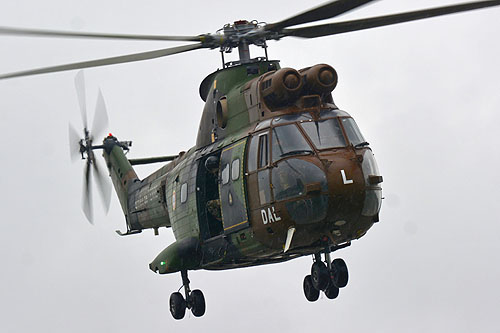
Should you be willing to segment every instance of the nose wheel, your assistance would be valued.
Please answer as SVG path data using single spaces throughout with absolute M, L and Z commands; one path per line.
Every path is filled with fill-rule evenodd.
M 206 305 L 204 296 L 201 290 L 196 289 L 196 290 L 191 291 L 189 285 L 190 282 L 187 275 L 187 271 L 181 271 L 182 278 L 185 295 L 185 297 L 179 292 L 175 292 L 171 294 L 169 303 L 170 307 L 170 311 L 174 319 L 178 320 L 182 319 L 185 315 L 186 309 L 190 309 L 192 313 L 195 317 L 200 317 L 204 315 L 206 309 Z
M 330 256 L 330 252 L 325 252 L 325 260 L 321 261 L 321 253 L 317 253 L 315 256 L 315 261 L 311 268 L 311 274 L 305 277 L 303 283 L 303 288 L 306 299 L 311 302 L 316 301 L 319 297 L 321 291 L 323 291 L 325 295 L 328 299 L 335 299 L 339 293 L 339 289 L 345 287 L 348 282 L 348 270 L 344 260 L 339 258 L 331 261 Z

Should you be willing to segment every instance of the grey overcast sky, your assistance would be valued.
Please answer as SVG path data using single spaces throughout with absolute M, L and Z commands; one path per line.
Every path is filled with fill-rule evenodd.
M 149 271 L 148 263 L 174 239 L 171 230 L 163 229 L 157 238 L 150 230 L 134 237 L 119 238 L 113 230 L 124 229 L 124 220 L 115 195 L 107 217 L 96 203 L 96 226 L 88 225 L 80 208 L 83 163 L 69 163 L 67 123 L 80 127 L 77 98 L 74 87 L 75 71 L 0 81 L 0 206 L 2 229 L 0 236 L 0 332 L 8 332 L 267 332 L 271 331 L 292 332 L 498 332 L 500 325 L 500 264 L 500 197 L 498 132 L 500 120 L 500 9 L 494 8 L 313 40 L 288 39 L 269 43 L 269 55 L 286 66 L 298 69 L 319 63 L 330 63 L 339 72 L 339 84 L 333 95 L 338 106 L 351 113 L 372 146 L 384 179 L 384 200 L 379 223 L 349 248 L 334 254 L 345 259 L 350 269 L 350 283 L 333 302 L 323 297 L 316 303 L 306 302 L 302 290 L 302 279 L 309 272 L 312 258 L 306 257 L 282 264 L 221 272 L 198 271 L 190 273 L 192 287 L 202 289 L 207 300 L 207 313 L 200 319 L 187 314 L 183 321 L 173 321 L 168 309 L 168 297 L 182 285 L 179 274 L 160 276 Z M 131 157 L 172 154 L 193 146 L 203 105 L 197 90 L 202 78 L 221 66 L 218 51 L 201 50 L 162 59 L 86 70 L 88 106 L 93 110 L 99 86 L 105 95 L 113 134 L 124 140 L 134 140 Z M 1 0 L 0 26 L 105 32 L 190 35 L 216 31 L 226 23 L 241 19 L 274 22 L 322 3 L 318 1 L 146 1 Z M 0 73 L 169 47 L 176 43 L 73 40 L 0 36 Z M 350 19 L 449 4 L 456 1 L 440 0 L 383 0 L 339 18 Z M 140 176 L 146 176 L 154 167 L 139 168 Z M 253 57 L 263 53 L 258 49 L 252 49 Z

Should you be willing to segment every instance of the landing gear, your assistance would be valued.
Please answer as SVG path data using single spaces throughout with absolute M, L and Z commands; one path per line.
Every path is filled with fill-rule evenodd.
M 191 291 L 189 285 L 190 282 L 187 275 L 187 271 L 181 271 L 182 280 L 185 293 L 185 297 L 179 292 L 175 292 L 171 294 L 170 299 L 170 311 L 174 319 L 181 320 L 185 315 L 186 309 L 190 309 L 195 317 L 200 317 L 204 315 L 206 309 L 206 305 L 204 296 L 200 289 L 195 290 Z
M 199 290 L 193 290 L 190 296 L 191 302 L 191 310 L 194 316 L 196 317 L 200 317 L 204 315 L 206 308 L 205 299 L 203 293 Z
M 346 286 L 348 282 L 348 269 L 343 259 L 336 259 L 331 262 L 329 248 L 325 252 L 325 258 L 324 263 L 321 259 L 321 253 L 315 254 L 315 261 L 311 268 L 311 275 L 307 275 L 304 279 L 303 288 L 306 299 L 311 302 L 316 301 L 319 297 L 320 291 L 323 291 L 328 299 L 335 299 L 339 293 L 339 288 L 342 288 Z
M 304 279 L 303 286 L 305 296 L 308 301 L 312 302 L 316 301 L 319 297 L 320 291 L 314 287 L 311 275 L 307 275 Z
M 333 284 L 339 288 L 342 288 L 346 286 L 348 282 L 348 271 L 347 266 L 344 260 L 339 258 L 334 260 L 333 261 L 331 265 L 331 273 Z
M 186 308 L 186 302 L 184 298 L 180 292 L 175 292 L 171 294 L 170 299 L 170 311 L 173 317 L 178 320 L 183 318 L 185 314 Z
M 311 273 L 312 283 L 315 289 L 324 291 L 327 287 L 330 282 L 330 274 L 327 267 L 324 263 L 320 261 L 315 261 L 317 262 L 314 262 L 311 269 Z
M 339 288 L 337 287 L 332 283 L 331 282 L 325 290 L 324 289 L 325 296 L 329 299 L 335 299 L 339 294 Z

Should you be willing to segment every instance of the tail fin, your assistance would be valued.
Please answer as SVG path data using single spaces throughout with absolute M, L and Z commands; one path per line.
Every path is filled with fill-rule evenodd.
M 105 138 L 103 143 L 104 149 L 103 155 L 105 159 L 114 187 L 119 199 L 122 210 L 126 218 L 128 231 L 135 229 L 130 226 L 128 217 L 129 211 L 128 202 L 130 186 L 139 180 L 138 176 L 129 161 L 125 155 L 125 151 L 128 151 L 131 142 L 120 142 L 115 137 L 110 134 L 109 136 Z

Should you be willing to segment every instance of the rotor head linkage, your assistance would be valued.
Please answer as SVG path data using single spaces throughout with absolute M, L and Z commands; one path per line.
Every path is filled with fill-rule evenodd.
M 220 48 L 223 66 L 223 69 L 229 65 L 224 62 L 224 53 L 231 53 L 233 48 L 238 48 L 239 57 L 239 61 L 229 63 L 232 64 L 242 64 L 249 63 L 251 59 L 249 47 L 251 44 L 262 47 L 266 50 L 266 39 L 268 39 L 268 33 L 263 30 L 264 24 L 257 21 L 238 20 L 232 24 L 227 24 L 214 35 L 210 34 L 206 35 L 206 43 L 210 45 L 213 48 L 218 46 Z M 267 59 L 267 49 L 266 51 L 266 61 Z

